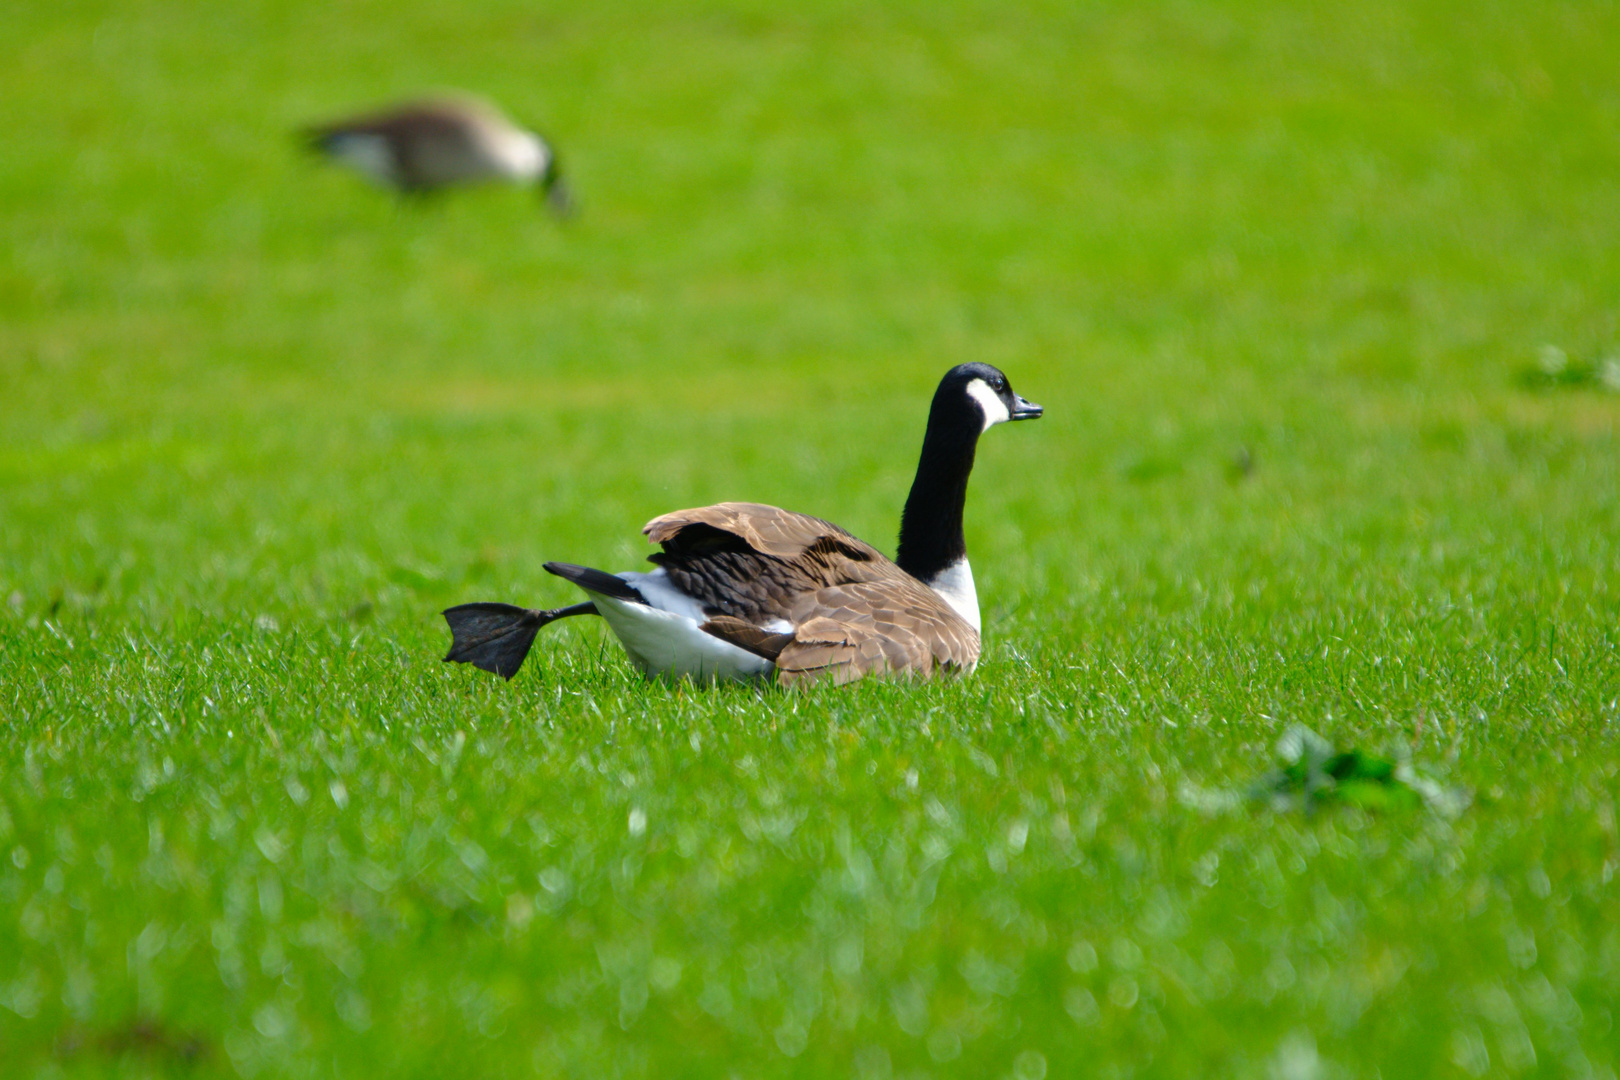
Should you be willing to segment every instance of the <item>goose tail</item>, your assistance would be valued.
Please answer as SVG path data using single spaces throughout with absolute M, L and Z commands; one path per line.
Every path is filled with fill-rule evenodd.
M 331 154 L 341 139 L 341 133 L 329 125 L 312 125 L 299 128 L 295 133 L 295 138 L 303 147 L 312 152 L 322 154 Z

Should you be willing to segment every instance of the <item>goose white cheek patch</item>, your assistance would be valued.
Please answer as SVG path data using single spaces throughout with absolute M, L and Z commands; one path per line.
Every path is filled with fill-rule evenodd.
M 991 387 L 981 379 L 974 379 L 967 385 L 967 393 L 978 402 L 984 417 L 984 425 L 982 431 L 987 431 L 990 427 L 1010 420 L 1010 414 L 1006 405 Z

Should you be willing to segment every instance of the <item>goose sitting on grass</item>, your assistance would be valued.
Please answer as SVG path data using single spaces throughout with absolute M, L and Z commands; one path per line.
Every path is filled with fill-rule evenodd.
M 828 521 L 762 504 L 731 502 L 666 514 L 649 522 L 642 531 L 663 550 L 648 557 L 656 570 L 616 573 L 551 561 L 545 569 L 576 584 L 590 599 L 572 606 L 539 611 L 501 603 L 465 603 L 443 612 L 454 637 L 446 661 L 467 662 L 508 679 L 517 672 L 542 626 L 565 617 L 600 614 L 621 642 L 634 665 L 647 676 L 700 680 L 772 679 L 784 685 L 820 681 L 842 684 L 870 675 L 921 676 L 972 673 L 980 654 L 980 614 L 961 523 L 979 435 L 1001 422 L 1039 418 L 1043 409 L 1014 393 L 1004 373 L 985 363 L 969 363 L 950 369 L 934 394 L 917 472 L 903 511 L 895 561 Z

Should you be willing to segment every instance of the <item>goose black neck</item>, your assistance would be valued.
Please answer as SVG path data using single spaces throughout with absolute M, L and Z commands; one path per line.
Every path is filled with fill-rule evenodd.
M 916 475 L 902 514 L 896 562 L 904 571 L 927 583 L 966 556 L 963 519 L 967 488 L 983 418 L 973 405 L 958 393 L 948 394 L 942 385 L 932 405 Z

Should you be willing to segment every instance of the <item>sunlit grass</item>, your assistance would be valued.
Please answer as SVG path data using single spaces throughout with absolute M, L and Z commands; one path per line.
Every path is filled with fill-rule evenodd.
M 1620 348 L 1620 96 L 1612 5 L 1347 5 L 666 5 L 655 10 L 504 5 L 37 6 L 13 13 L 0 40 L 0 92 L 18 118 L 0 153 L 0 974 L 0 1060 L 19 1075 L 1283 1076 L 1614 1075 L 1619 954 L 1619 398 L 1599 376 Z M 647 517 L 729 497 L 786 504 L 891 546 L 933 383 L 949 365 L 994 361 L 1048 416 L 986 438 L 970 496 L 968 536 L 986 617 L 986 659 L 969 682 L 785 693 L 644 684 L 598 625 L 554 626 L 511 684 L 443 664 L 442 606 L 472 599 L 571 602 L 543 560 L 635 567 Z M 291 128 L 349 107 L 444 84 L 486 92 L 557 138 L 582 200 L 579 219 L 558 227 L 530 193 L 492 190 L 406 207 L 297 152 Z M 1345 747 L 1414 760 L 1473 799 L 1461 816 L 1342 809 L 1306 817 L 1232 807 L 1295 721 Z M 1538 377 L 1555 350 L 1589 378 Z

